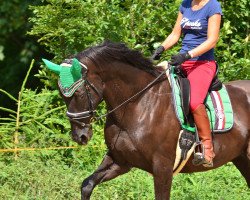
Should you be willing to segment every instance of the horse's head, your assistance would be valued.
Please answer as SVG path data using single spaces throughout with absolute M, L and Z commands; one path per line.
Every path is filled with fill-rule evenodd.
M 80 144 L 85 145 L 91 139 L 92 135 L 91 119 L 95 114 L 95 109 L 102 99 L 102 93 L 101 86 L 102 88 L 102 83 L 100 79 L 94 78 L 96 77 L 93 73 L 92 75 L 88 73 L 88 69 L 85 65 L 74 58 L 65 60 L 62 64 L 58 65 L 47 60 L 43 59 L 44 62 L 49 69 L 54 72 L 60 76 L 58 83 L 59 90 L 62 97 L 66 104 L 67 108 L 66 114 L 70 120 L 71 126 L 71 132 L 73 140 Z

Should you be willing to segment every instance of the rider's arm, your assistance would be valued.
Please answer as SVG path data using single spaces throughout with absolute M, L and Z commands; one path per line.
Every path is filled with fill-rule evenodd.
M 162 45 L 164 48 L 166 50 L 170 48 L 175 44 L 177 43 L 181 35 L 181 28 L 180 24 L 183 17 L 182 13 L 180 12 L 179 11 L 178 15 L 175 25 L 171 33 L 165 40 L 162 44 Z
M 191 50 L 188 52 L 191 57 L 196 57 L 203 54 L 216 46 L 216 44 L 219 38 L 220 25 L 221 21 L 221 16 L 220 14 L 216 14 L 212 16 L 208 19 L 208 25 L 207 40 L 195 48 Z

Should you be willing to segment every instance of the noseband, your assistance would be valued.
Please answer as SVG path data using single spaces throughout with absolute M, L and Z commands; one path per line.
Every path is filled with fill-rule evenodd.
M 93 117 L 95 115 L 96 111 L 94 108 L 94 103 L 92 95 L 90 91 L 92 89 L 102 100 L 102 96 L 101 94 L 95 86 L 88 80 L 87 79 L 85 75 L 82 79 L 83 79 L 83 81 L 85 92 L 87 96 L 89 108 L 87 111 L 79 112 L 74 113 L 70 112 L 67 110 L 66 114 L 70 121 L 74 122 L 78 124 L 83 127 L 90 126 L 89 124 L 86 124 L 80 121 L 81 120 L 87 118 Z

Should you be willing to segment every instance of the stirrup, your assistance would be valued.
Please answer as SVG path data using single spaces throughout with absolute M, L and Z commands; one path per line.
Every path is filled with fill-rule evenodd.
M 204 146 L 201 141 L 197 142 L 196 142 L 194 150 L 194 159 L 192 161 L 193 165 L 197 166 L 203 164 L 204 164 L 205 161 Z M 199 150 L 197 151 L 196 152 L 196 147 Z

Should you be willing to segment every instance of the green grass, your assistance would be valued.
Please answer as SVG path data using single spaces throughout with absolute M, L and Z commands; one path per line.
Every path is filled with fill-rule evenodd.
M 92 173 L 101 161 L 101 156 L 94 158 L 90 164 L 82 163 L 75 161 L 71 162 L 62 159 L 62 155 L 56 150 L 46 154 L 36 153 L 22 153 L 17 161 L 9 160 L 0 161 L 0 199 L 7 200 L 60 200 L 64 199 L 71 200 L 80 199 L 80 187 L 82 180 Z M 178 174 L 174 179 L 171 194 L 171 199 L 193 200 L 250 200 L 250 191 L 247 186 L 245 181 L 235 167 L 231 163 L 220 168 L 209 172 L 190 174 Z M 138 169 L 135 169 L 126 174 L 108 182 L 100 184 L 94 191 L 92 195 L 92 200 L 108 200 L 112 199 L 123 200 L 131 199 L 142 200 L 149 200 L 154 199 L 153 184 L 153 179 L 151 175 Z

